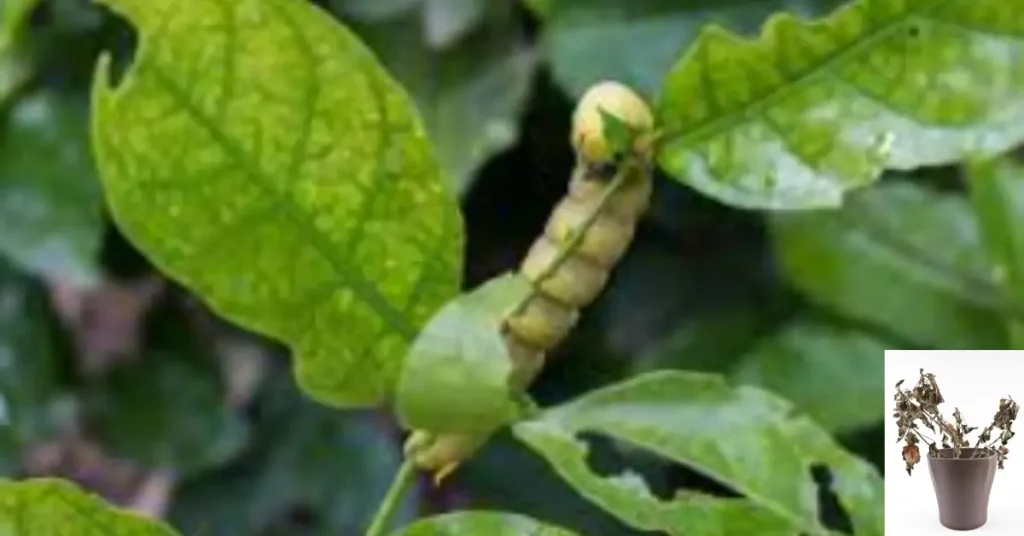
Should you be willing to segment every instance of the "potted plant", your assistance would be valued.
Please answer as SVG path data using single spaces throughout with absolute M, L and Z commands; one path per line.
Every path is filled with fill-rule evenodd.
M 979 428 L 965 423 L 959 408 L 954 408 L 952 423 L 940 413 L 939 406 L 944 400 L 934 375 L 921 370 L 918 382 L 911 390 L 902 388 L 904 381 L 900 380 L 896 385 L 894 418 L 899 429 L 898 440 L 904 442 L 902 453 L 908 476 L 921 458 L 919 446 L 922 442 L 928 445 L 928 464 L 938 504 L 940 522 L 948 528 L 956 530 L 973 530 L 986 524 L 989 497 L 996 469 L 1002 469 L 1007 458 L 1007 443 L 1015 434 L 1011 429 L 1020 406 L 1009 396 L 1000 400 L 993 422 L 981 431 L 972 446 L 967 437 Z

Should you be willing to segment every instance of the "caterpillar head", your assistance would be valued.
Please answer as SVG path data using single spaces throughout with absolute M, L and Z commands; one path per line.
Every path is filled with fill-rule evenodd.
M 620 147 L 606 136 L 605 115 L 612 116 L 634 132 L 647 133 L 653 130 L 653 115 L 649 107 L 639 95 L 621 83 L 610 81 L 604 81 L 591 86 L 581 98 L 575 110 L 573 118 L 571 143 L 579 156 L 586 164 L 598 166 L 612 164 L 622 156 Z

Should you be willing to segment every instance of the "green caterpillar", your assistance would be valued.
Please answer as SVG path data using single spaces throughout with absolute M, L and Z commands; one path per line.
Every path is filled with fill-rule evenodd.
M 525 390 L 543 367 L 546 353 L 563 341 L 576 324 L 581 310 L 594 301 L 604 288 L 611 272 L 632 242 L 636 226 L 649 206 L 652 188 L 650 143 L 654 120 L 650 110 L 640 97 L 624 86 L 614 82 L 602 82 L 592 87 L 581 99 L 574 114 L 571 140 L 577 155 L 577 163 L 571 178 L 567 195 L 554 208 L 542 235 L 535 241 L 520 266 L 520 273 L 535 286 L 530 297 L 509 313 L 505 321 L 503 336 L 513 363 L 513 373 L 510 381 L 512 389 Z M 431 436 L 424 432 L 415 432 L 406 445 L 406 452 L 420 469 L 434 472 L 436 480 L 440 480 L 473 452 L 485 438 L 454 435 Z M 613 116 L 639 134 L 624 153 L 605 137 L 604 113 Z

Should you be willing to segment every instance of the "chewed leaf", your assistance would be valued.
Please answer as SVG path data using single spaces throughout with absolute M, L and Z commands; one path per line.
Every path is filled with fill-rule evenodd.
M 99 64 L 94 91 L 93 143 L 111 211 L 120 228 L 159 268 L 198 294 L 227 319 L 290 344 L 295 352 L 299 385 L 318 401 L 337 406 L 372 405 L 392 391 L 408 344 L 437 307 L 458 293 L 464 235 L 458 205 L 446 188 L 419 119 L 408 97 L 353 34 L 311 3 L 292 0 L 191 0 L 186 7 L 172 0 L 102 0 L 138 28 L 141 42 L 133 64 L 117 88 L 110 87 L 108 58 Z
M 744 40 L 715 26 L 708 27 L 666 77 L 657 114 L 667 133 L 659 161 L 668 173 L 706 194 L 734 206 L 773 209 L 797 209 L 838 206 L 846 191 L 875 181 L 884 168 L 907 169 L 957 161 L 976 151 L 995 152 L 1012 146 L 1024 139 L 1024 72 L 1020 58 L 1024 48 L 1024 4 L 999 0 L 960 1 L 940 0 L 855 0 L 821 20 L 809 23 L 785 13 L 770 18 L 758 40 Z
M 67 535 L 104 536 L 177 536 L 176 532 L 162 522 L 145 518 L 133 513 L 112 507 L 96 496 L 86 493 L 73 484 L 57 479 L 36 479 L 17 482 L 0 479 L 0 534 L 7 536 L 63 536 Z
M 514 426 L 514 434 L 550 462 L 553 469 L 586 497 L 637 528 L 679 534 L 760 534 L 827 533 L 819 518 L 817 484 L 812 476 L 812 467 L 826 465 L 833 475 L 832 488 L 850 517 L 857 535 L 882 535 L 883 490 L 881 477 L 872 466 L 842 449 L 824 430 L 805 417 L 796 415 L 791 404 L 761 389 L 729 386 L 719 375 L 665 371 L 646 374 L 588 394 Z M 685 494 L 666 504 L 657 501 L 633 479 L 602 480 L 585 466 L 586 449 L 575 436 L 582 432 L 598 433 L 644 448 L 706 474 L 746 496 L 746 500 L 725 500 Z
M 574 532 L 521 515 L 511 513 L 488 511 L 460 511 L 426 518 L 411 524 L 391 536 L 512 536 L 574 536 Z
M 771 512 L 745 499 L 719 498 L 697 494 L 681 495 L 670 501 L 663 501 L 654 495 L 638 475 L 628 474 L 610 478 L 597 475 L 587 465 L 588 447 L 571 432 L 562 428 L 541 423 L 523 423 L 514 428 L 516 436 L 539 454 L 545 457 L 555 471 L 584 497 L 630 525 L 642 530 L 662 532 L 673 536 L 687 534 L 718 535 L 742 534 L 787 535 L 793 533 L 791 525 Z
M 396 411 L 404 426 L 439 433 L 485 434 L 510 421 L 518 412 L 508 383 L 513 364 L 501 331 L 504 316 L 532 290 L 529 281 L 517 275 L 507 274 L 490 281 L 444 306 L 426 326 L 413 344 L 405 361 L 396 393 Z

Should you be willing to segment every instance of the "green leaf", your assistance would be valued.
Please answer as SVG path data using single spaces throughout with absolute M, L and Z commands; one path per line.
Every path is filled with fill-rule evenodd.
M 986 248 L 997 279 L 1017 303 L 1024 304 L 1024 229 L 1024 167 L 1008 158 L 971 161 L 968 181 L 970 197 Z M 1024 349 L 1024 326 L 1020 319 L 1013 319 L 1008 326 L 1013 347 Z
M 464 492 L 471 501 L 463 508 L 520 512 L 527 512 L 534 517 L 574 529 L 584 534 L 598 534 L 602 536 L 647 536 L 624 526 L 619 520 L 583 498 L 570 486 L 547 468 L 547 464 L 519 442 L 503 428 L 489 438 L 484 446 L 449 478 L 452 486 Z M 599 454 L 618 453 L 609 448 Z
M 423 0 L 329 0 L 328 5 L 334 11 L 361 21 L 374 22 L 400 15 L 419 6 Z
M 20 100 L 11 111 L 0 147 L 0 229 L 0 252 L 25 270 L 51 278 L 82 286 L 91 286 L 100 282 L 99 252 L 104 226 L 102 211 L 103 201 L 88 144 L 88 119 L 86 103 L 53 92 L 43 91 Z
M 142 517 L 134 513 L 110 506 L 97 496 L 87 493 L 71 483 L 57 479 L 42 478 L 17 482 L 0 479 L 0 534 L 7 536 L 65 536 L 70 534 L 85 536 L 178 536 L 171 528 L 159 521 Z
M 811 467 L 823 463 L 833 474 L 832 489 L 849 515 L 857 535 L 883 534 L 883 481 L 873 466 L 841 449 L 829 435 L 807 418 L 796 414 L 791 404 L 768 392 L 752 387 L 732 387 L 717 375 L 666 371 L 646 374 L 586 395 L 514 426 L 516 436 L 548 460 L 553 470 L 575 487 L 581 494 L 637 528 L 674 534 L 827 534 L 819 520 L 817 484 L 812 477 Z M 657 501 L 637 475 L 627 474 L 609 478 L 599 477 L 586 465 L 587 447 L 576 435 L 585 432 L 598 433 L 641 447 L 698 470 L 744 494 L 746 499 L 717 498 L 683 491 L 670 501 Z
M 484 19 L 490 3 L 488 0 L 423 0 L 423 25 L 426 41 L 432 48 L 444 48 L 450 46 L 464 36 Z
M 173 0 L 104 0 L 139 29 L 141 46 L 133 64 L 116 89 L 109 86 L 109 58 L 99 64 L 94 89 L 93 142 L 111 210 L 123 233 L 166 273 L 200 295 L 215 310 L 232 321 L 288 343 L 296 354 L 296 373 L 302 388 L 321 402 L 341 407 L 377 404 L 392 391 L 408 345 L 436 308 L 458 293 L 464 235 L 458 205 L 445 186 L 413 104 L 353 34 L 315 6 L 292 0 L 196 0 L 181 10 Z
M 520 119 L 537 65 L 536 54 L 527 45 L 510 12 L 512 7 L 498 2 L 492 5 L 485 21 L 460 44 L 442 51 L 431 50 L 427 45 L 417 11 L 403 17 L 356 28 L 391 72 L 413 96 L 437 150 L 450 184 L 458 191 L 465 192 L 471 184 L 473 175 L 493 155 L 508 148 L 518 139 Z
M 771 231 L 781 266 L 789 280 L 812 301 L 859 321 L 871 323 L 917 346 L 941 348 L 1003 348 L 1007 342 L 1000 318 L 1007 306 L 987 264 L 975 220 L 965 199 L 899 181 L 887 181 L 873 188 L 857 193 L 842 210 L 776 214 L 771 220 Z
M 532 2 L 541 12 L 545 23 L 542 38 L 543 46 L 557 81 L 574 96 L 579 96 L 591 85 L 601 80 L 612 79 L 626 84 L 649 96 L 658 93 L 661 82 L 677 57 L 696 37 L 701 28 L 711 20 L 741 31 L 752 31 L 773 12 L 781 9 L 796 10 L 803 14 L 815 14 L 838 3 L 838 0 L 718 0 L 714 1 L 662 0 L 553 0 L 545 2 Z
M 759 344 L 738 363 L 730 375 L 734 382 L 764 388 L 785 397 L 816 421 L 833 432 L 846 432 L 877 423 L 884 417 L 884 351 L 892 345 L 869 334 L 838 326 L 812 316 L 799 318 Z
M 425 518 L 392 534 L 392 536 L 477 536 L 485 534 L 489 536 L 573 536 L 575 533 L 563 528 L 552 526 L 526 516 L 511 513 L 482 511 L 462 511 Z
M 72 417 L 62 395 L 64 388 L 62 375 L 64 355 L 59 327 L 50 313 L 46 289 L 39 283 L 14 270 L 6 262 L 0 261 L 0 368 L 3 372 L 0 376 L 0 476 L 12 475 L 20 465 L 22 450 L 28 446 L 55 436 L 61 424 Z
M 471 292 L 446 304 L 426 326 L 411 348 L 400 377 L 395 404 L 399 421 L 407 428 L 443 433 L 486 434 L 513 419 L 517 413 L 509 384 L 512 362 L 501 331 L 504 317 L 532 291 L 531 283 L 520 276 L 509 273 L 489 281 Z
M 363 534 L 391 478 L 401 463 L 401 453 L 387 430 L 369 414 L 336 411 L 304 398 L 288 377 L 277 374 L 276 368 L 269 385 L 257 395 L 252 412 L 255 417 L 251 447 L 242 458 L 224 468 L 183 483 L 177 492 L 168 519 L 184 534 L 202 536 L 241 536 L 262 535 L 279 528 L 282 535 L 307 534 L 286 522 L 297 505 L 311 512 L 313 528 L 306 527 L 310 534 Z M 394 517 L 398 523 L 411 521 L 416 515 L 416 497 L 409 494 Z
M 707 27 L 667 75 L 656 111 L 667 133 L 658 159 L 669 175 L 726 204 L 748 208 L 793 209 L 839 206 L 846 191 L 874 182 L 885 168 L 904 169 L 955 162 L 976 151 L 999 152 L 1024 140 L 1024 72 L 1019 67 L 1019 56 L 1024 50 L 1024 4 L 994 0 L 967 3 L 944 0 L 854 0 L 817 22 L 807 22 L 787 13 L 771 17 L 757 40 L 744 40 L 716 26 Z
M 87 421 L 90 430 L 108 452 L 119 457 L 141 462 L 147 466 L 171 469 L 187 478 L 224 464 L 239 454 L 248 439 L 248 426 L 240 413 L 228 406 L 218 360 L 197 336 L 186 328 L 185 319 L 159 309 L 146 338 L 145 348 L 137 359 L 113 369 L 86 393 Z

